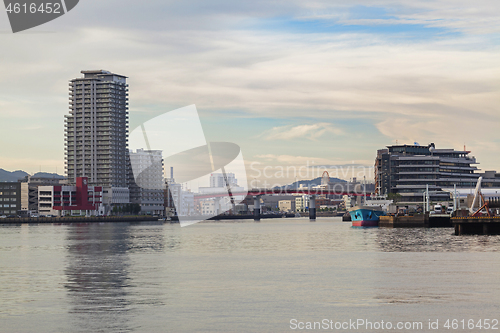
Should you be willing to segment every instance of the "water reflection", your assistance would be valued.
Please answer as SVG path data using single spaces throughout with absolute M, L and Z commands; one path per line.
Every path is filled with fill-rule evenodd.
M 384 252 L 481 252 L 495 252 L 500 251 L 500 236 L 455 236 L 453 228 L 417 228 L 413 229 L 405 228 L 396 229 L 384 228 L 379 228 L 376 232 L 376 238 L 375 242 L 380 250 Z
M 131 246 L 130 239 L 130 225 L 123 223 L 107 223 L 105 224 L 76 224 L 69 227 L 67 239 L 69 244 L 67 255 L 68 264 L 66 270 L 67 282 L 65 286 L 70 299 L 72 317 L 78 322 L 72 327 L 78 327 L 84 331 L 128 332 L 133 330 L 129 323 L 130 314 L 126 314 L 134 309 L 128 296 L 132 285 L 129 277 L 130 263 L 129 257 L 127 252 Z

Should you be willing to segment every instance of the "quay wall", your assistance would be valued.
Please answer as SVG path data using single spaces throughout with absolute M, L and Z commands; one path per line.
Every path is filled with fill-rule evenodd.
M 0 224 L 23 223 L 71 223 L 94 222 L 129 222 L 152 221 L 158 221 L 158 217 L 143 215 L 145 216 L 127 216 L 87 217 L 76 216 L 70 217 L 42 217 L 34 218 L 30 217 L 14 218 L 10 218 L 0 219 Z
M 427 214 L 420 214 L 413 216 L 381 216 L 379 222 L 379 227 L 392 228 L 420 228 L 429 227 L 429 219 Z
M 455 228 L 455 235 L 500 235 L 500 217 L 488 217 L 455 217 L 451 219 L 451 221 Z

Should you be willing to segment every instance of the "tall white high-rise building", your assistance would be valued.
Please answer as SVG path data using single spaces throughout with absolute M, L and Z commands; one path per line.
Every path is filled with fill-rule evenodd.
M 128 187 L 128 179 L 128 90 L 127 77 L 103 70 L 81 71 L 84 76 L 70 81 L 70 114 L 65 116 L 65 136 L 66 174 L 70 183 L 75 183 L 77 177 L 88 177 L 89 185 L 95 185 L 109 187 Z

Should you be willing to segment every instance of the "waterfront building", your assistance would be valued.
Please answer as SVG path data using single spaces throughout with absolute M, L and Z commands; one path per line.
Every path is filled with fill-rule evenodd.
M 280 200 L 278 203 L 278 205 L 279 211 L 286 212 L 290 212 L 295 211 L 295 200 Z
M 21 183 L 17 182 L 0 182 L 0 216 L 17 215 L 19 210 L 21 209 Z
M 299 212 L 301 211 L 305 211 L 308 209 L 309 205 L 309 199 L 310 201 L 309 195 L 300 195 L 295 198 L 295 210 Z
M 127 77 L 103 70 L 81 71 L 84 76 L 70 81 L 70 114 L 65 116 L 65 140 L 66 174 L 70 184 L 76 184 L 77 177 L 87 177 L 90 185 L 109 187 L 128 188 L 128 165 L 127 161 L 128 129 L 128 86 L 126 82 Z
M 163 215 L 164 211 L 164 189 L 165 187 L 163 162 L 161 150 L 150 150 L 138 149 L 135 152 L 131 150 L 129 154 L 131 165 L 134 171 L 136 185 L 138 186 L 136 203 L 140 204 L 142 213 L 157 215 Z
M 28 216 L 32 213 L 38 212 L 39 202 L 38 187 L 43 186 L 66 185 L 68 181 L 64 178 L 52 177 L 39 177 L 27 176 L 21 181 L 21 215 Z
M 218 209 L 217 200 L 215 199 L 208 199 L 204 200 L 200 200 L 201 211 L 201 215 L 206 215 L 215 216 L 219 214 Z
M 104 207 L 103 214 L 109 215 L 112 211 L 113 207 L 118 206 L 118 207 L 123 206 L 131 202 L 130 197 L 130 193 L 129 188 L 117 187 L 104 187 L 103 189 L 102 202 Z
M 102 187 L 96 186 L 89 186 L 87 177 L 77 177 L 75 185 L 38 186 L 38 213 L 41 215 L 57 215 L 62 216 L 71 215 L 77 212 L 76 215 L 99 215 L 103 214 L 101 205 L 102 201 Z
M 427 146 L 413 145 L 394 145 L 377 151 L 377 156 L 375 162 L 375 192 L 382 195 L 392 193 L 401 195 L 401 202 L 422 202 L 424 193 L 428 187 L 431 194 L 431 200 L 440 201 L 449 200 L 449 193 L 441 190 L 447 188 L 453 188 L 455 184 L 457 188 L 472 188 L 476 185 L 478 177 L 482 175 L 477 172 L 477 162 L 474 156 L 470 156 L 470 150 L 436 149 L 434 142 Z M 490 179 L 486 181 L 487 186 L 498 186 L 500 182 L 500 177 L 495 177 L 496 173 L 494 171 L 487 174 Z

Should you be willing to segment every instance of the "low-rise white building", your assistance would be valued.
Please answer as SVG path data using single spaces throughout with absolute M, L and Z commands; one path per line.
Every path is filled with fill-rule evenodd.
M 305 211 L 309 206 L 309 201 L 310 199 L 308 195 L 301 195 L 303 196 L 296 197 L 295 200 L 295 207 L 296 211 Z

